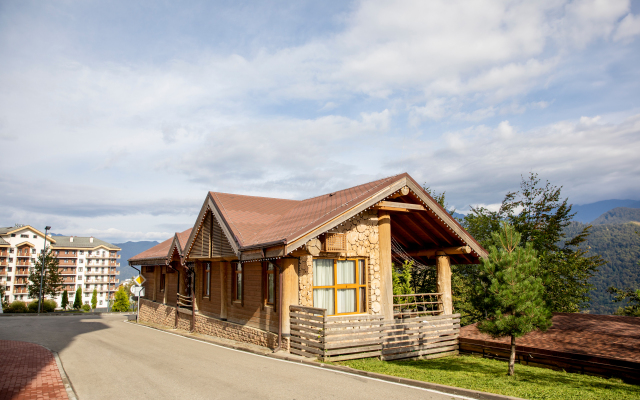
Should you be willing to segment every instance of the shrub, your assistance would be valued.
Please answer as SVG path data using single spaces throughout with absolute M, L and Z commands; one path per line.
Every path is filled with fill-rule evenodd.
M 56 304 L 58 303 L 53 300 L 49 300 L 45 299 L 42 304 L 42 307 L 41 312 L 54 312 L 58 305 Z M 37 312 L 38 310 L 38 300 L 33 300 L 28 306 L 29 312 Z
M 83 306 L 82 304 L 82 309 L 87 312 L 91 311 L 91 306 L 88 304 L 84 304 Z
M 28 304 L 28 311 L 31 312 L 37 312 L 38 310 L 38 301 L 36 300 L 34 300 Z
M 27 312 L 27 306 L 25 302 L 17 300 L 15 300 L 9 305 L 8 309 L 13 313 L 22 313 Z
M 44 300 L 43 303 L 43 308 L 45 312 L 54 312 L 55 310 L 58 306 L 57 302 L 54 300 Z

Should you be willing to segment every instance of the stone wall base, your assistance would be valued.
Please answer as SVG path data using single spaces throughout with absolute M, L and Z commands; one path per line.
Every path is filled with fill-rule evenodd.
M 254 328 L 238 324 L 209 317 L 196 313 L 195 320 L 195 324 L 193 332 L 257 345 L 274 349 L 277 345 L 277 334 Z M 147 322 L 172 328 L 176 328 L 175 307 L 168 306 L 143 299 L 140 300 L 140 318 L 141 322 Z M 178 312 L 178 329 L 191 331 L 191 315 L 186 313 Z M 283 349 L 288 350 L 289 339 L 283 337 Z

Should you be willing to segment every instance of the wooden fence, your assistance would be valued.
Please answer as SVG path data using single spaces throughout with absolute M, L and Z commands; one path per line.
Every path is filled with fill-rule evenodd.
M 335 361 L 371 357 L 379 357 L 383 360 L 391 360 L 416 357 L 425 358 L 436 358 L 458 353 L 458 341 L 460 325 L 460 314 L 418 317 L 390 320 L 383 320 L 382 316 L 365 315 L 327 316 L 324 309 L 296 306 L 290 306 L 291 335 L 290 340 L 290 352 L 303 356 L 319 358 L 325 361 Z

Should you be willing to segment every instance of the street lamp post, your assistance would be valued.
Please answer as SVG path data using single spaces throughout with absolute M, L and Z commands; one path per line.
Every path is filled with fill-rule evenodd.
M 42 255 L 41 276 L 39 293 L 38 314 L 40 314 L 42 307 L 42 299 L 43 281 L 45 270 L 46 251 L 47 233 L 51 228 L 50 226 L 45 226 L 44 246 Z

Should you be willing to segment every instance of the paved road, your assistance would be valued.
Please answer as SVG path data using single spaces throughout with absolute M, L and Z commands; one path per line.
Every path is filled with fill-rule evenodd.
M 331 399 L 453 399 L 457 397 L 303 365 L 228 349 L 124 322 L 124 317 L 119 315 L 96 316 L 0 317 L 0 339 L 35 342 L 59 353 L 66 372 L 80 400 L 125 398 L 142 399 Z

